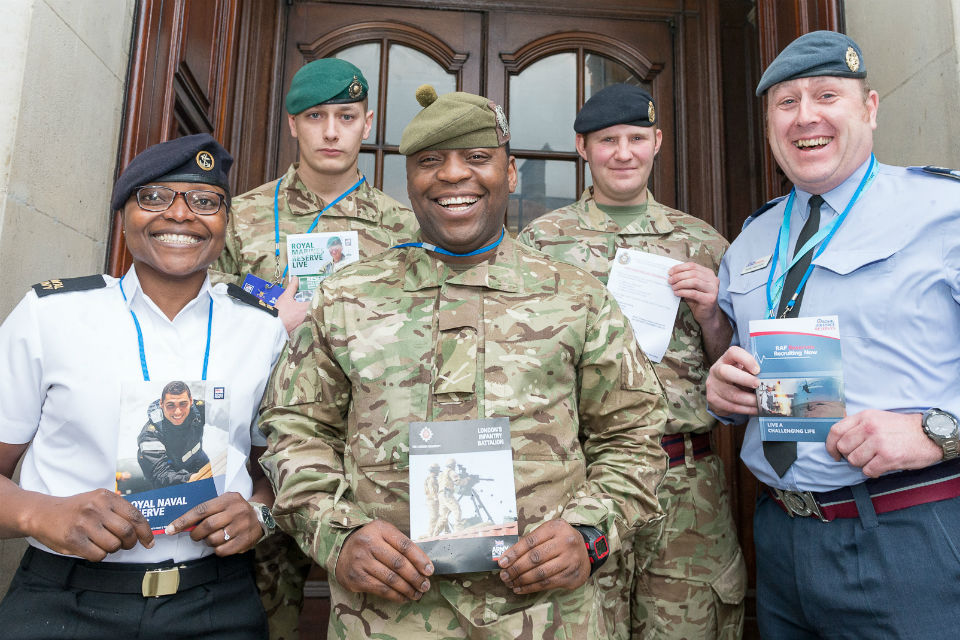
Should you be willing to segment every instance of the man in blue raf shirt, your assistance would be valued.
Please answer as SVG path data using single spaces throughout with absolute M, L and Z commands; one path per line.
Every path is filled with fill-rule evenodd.
M 751 217 L 721 262 L 719 304 L 734 324 L 733 344 L 710 370 L 706 394 L 713 413 L 750 419 L 742 451 L 743 461 L 769 489 L 761 493 L 755 517 L 758 618 L 762 637 L 782 639 L 829 636 L 847 638 L 956 638 L 955 610 L 960 598 L 960 464 L 956 415 L 960 408 L 960 339 L 960 184 L 957 173 L 935 168 L 906 168 L 878 164 L 872 153 L 879 95 L 866 84 L 866 67 L 859 46 L 845 35 L 821 31 L 803 35 L 787 47 L 764 73 L 756 92 L 765 99 L 767 133 L 773 156 L 795 186 L 789 198 L 776 200 Z M 825 442 L 762 442 L 757 417 L 758 362 L 749 352 L 749 320 L 798 316 L 804 317 L 837 315 L 841 340 L 846 416 L 832 427 Z M 781 233 L 784 250 L 774 252 Z M 801 256 L 791 268 L 798 246 Z

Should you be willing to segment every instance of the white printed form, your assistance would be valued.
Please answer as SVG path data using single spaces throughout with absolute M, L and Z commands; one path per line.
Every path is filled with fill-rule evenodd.
M 673 291 L 668 282 L 668 270 L 682 262 L 670 258 L 636 250 L 620 248 L 617 252 L 611 270 L 607 286 L 631 324 L 638 343 L 651 361 L 659 363 L 668 347 L 677 315 L 680 299 Z

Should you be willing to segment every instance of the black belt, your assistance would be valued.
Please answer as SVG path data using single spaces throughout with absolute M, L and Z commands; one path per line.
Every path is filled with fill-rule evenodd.
M 253 551 L 221 558 L 215 555 L 177 564 L 170 561 L 155 564 L 92 562 L 72 557 L 56 555 L 30 546 L 24 555 L 20 565 L 22 569 L 58 583 L 64 587 L 105 593 L 134 594 L 150 597 L 169 595 L 198 586 L 252 571 Z

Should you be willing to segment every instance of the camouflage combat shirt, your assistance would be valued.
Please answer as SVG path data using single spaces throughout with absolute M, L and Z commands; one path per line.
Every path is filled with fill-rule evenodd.
M 225 248 L 211 269 L 224 275 L 214 280 L 240 282 L 247 272 L 273 283 L 276 279 L 274 199 L 277 182 L 271 181 L 233 199 L 227 226 Z M 419 239 L 419 225 L 411 210 L 365 181 L 357 190 L 323 213 L 314 231 L 321 232 L 357 230 L 360 258 L 372 256 L 396 244 Z M 286 268 L 286 235 L 305 233 L 326 204 L 305 186 L 298 175 L 296 163 L 291 165 L 281 180 L 278 198 L 280 237 L 280 273 Z
M 494 259 L 457 273 L 422 248 L 395 249 L 345 268 L 321 284 L 305 323 L 296 331 L 274 373 L 262 406 L 261 427 L 268 437 L 268 450 L 261 461 L 277 490 L 276 519 L 333 577 L 342 542 L 353 529 L 380 518 L 409 533 L 408 426 L 411 421 L 509 417 L 520 532 L 523 536 L 549 518 L 603 528 L 615 553 L 631 529 L 662 518 L 656 491 L 666 468 L 660 441 L 666 412 L 662 389 L 649 362 L 635 344 L 629 324 L 606 289 L 590 275 L 505 238 Z M 434 577 L 422 601 L 398 605 L 369 594 L 351 594 L 331 580 L 333 637 L 407 637 L 418 629 L 444 631 L 436 637 L 604 637 L 597 594 L 592 579 L 578 590 L 515 596 L 494 572 Z
M 586 190 L 579 201 L 544 215 L 530 223 L 518 236 L 518 240 L 555 258 L 584 269 L 606 284 L 614 257 L 618 248 L 636 249 L 686 262 L 691 261 L 707 267 L 716 273 L 728 243 L 716 230 L 704 221 L 656 202 L 647 190 L 647 212 L 622 229 L 595 205 L 591 187 Z M 669 415 L 665 430 L 667 434 L 710 431 L 717 422 L 707 411 L 705 382 L 710 368 L 703 346 L 701 329 L 686 302 L 682 299 L 668 348 L 661 362 L 653 364 L 666 392 Z

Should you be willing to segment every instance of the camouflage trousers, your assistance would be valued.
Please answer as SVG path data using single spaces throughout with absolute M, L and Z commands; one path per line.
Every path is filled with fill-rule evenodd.
M 608 561 L 597 573 L 598 582 L 606 592 L 605 616 L 616 640 L 691 640 L 740 639 L 743 628 L 743 602 L 747 584 L 746 567 L 738 544 L 724 477 L 722 460 L 713 454 L 695 462 L 690 451 L 685 463 L 668 470 L 658 494 L 667 517 L 661 522 L 661 535 L 641 529 L 628 541 L 624 541 L 625 553 Z
M 431 579 L 431 587 L 419 601 L 399 604 L 368 594 L 358 594 L 347 591 L 331 580 L 331 611 L 327 639 L 358 640 L 372 638 L 379 640 L 406 640 L 415 639 L 448 640 L 468 638 L 475 640 L 607 640 L 610 636 L 606 629 L 597 587 L 592 579 L 578 589 L 571 591 L 557 589 L 529 595 L 515 595 L 506 588 L 496 572 L 449 576 L 436 576 Z
M 308 556 L 304 554 L 294 540 L 284 532 L 278 530 L 255 547 L 255 573 L 262 604 L 267 615 L 270 640 L 299 640 L 299 620 L 304 598 L 304 587 L 313 562 Z

